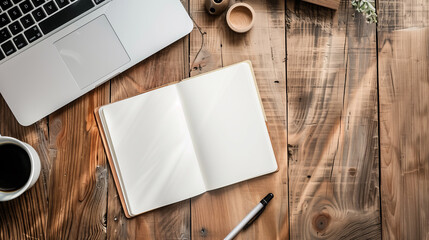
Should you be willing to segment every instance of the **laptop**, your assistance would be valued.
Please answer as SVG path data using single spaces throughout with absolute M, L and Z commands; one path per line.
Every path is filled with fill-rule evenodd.
M 20 124 L 27 126 L 39 120 L 120 73 L 189 33 L 193 27 L 192 21 L 179 0 L 17 0 L 0 0 L 0 92 Z

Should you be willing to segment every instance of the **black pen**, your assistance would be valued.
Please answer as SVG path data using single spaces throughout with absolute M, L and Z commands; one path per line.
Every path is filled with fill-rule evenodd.
M 234 238 L 242 229 L 245 229 L 251 225 L 262 213 L 269 202 L 274 196 L 271 192 L 265 197 L 263 198 L 257 206 L 253 209 L 251 211 L 231 232 L 223 239 L 226 240 L 230 240 Z

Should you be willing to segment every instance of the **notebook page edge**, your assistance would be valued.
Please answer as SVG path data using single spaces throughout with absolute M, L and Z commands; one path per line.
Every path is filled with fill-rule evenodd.
M 117 189 L 123 197 L 124 199 L 124 203 L 126 203 L 122 205 L 126 208 L 127 215 L 130 217 L 135 216 L 131 212 L 129 206 L 129 201 L 127 193 L 124 187 L 124 185 L 120 169 L 117 163 L 117 159 L 112 142 L 110 135 L 108 126 L 105 119 L 104 110 L 105 106 L 103 106 L 99 108 L 98 112 L 102 126 L 103 127 L 106 140 L 112 160 L 111 162 L 113 163 L 114 167 L 114 174 L 117 176 L 120 189 Z
M 267 119 L 265 110 L 260 93 L 257 81 L 254 70 L 253 66 L 250 60 L 245 60 L 247 61 L 241 62 L 248 64 L 251 70 L 253 79 L 254 81 L 254 86 L 255 86 L 259 101 L 260 105 L 262 109 L 262 112 L 264 116 L 265 122 L 267 122 Z
M 211 191 L 225 187 L 240 183 L 254 179 L 268 175 L 272 173 L 277 172 L 278 167 L 274 167 L 276 168 L 270 169 L 270 170 L 260 174 L 256 175 L 255 175 L 252 177 L 244 179 L 237 181 L 236 181 L 226 184 L 219 185 L 211 188 L 207 189 L 207 191 Z

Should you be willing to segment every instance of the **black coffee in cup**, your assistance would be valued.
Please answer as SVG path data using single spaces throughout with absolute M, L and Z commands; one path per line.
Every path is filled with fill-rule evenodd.
M 11 143 L 4 143 L 0 145 L 0 191 L 7 192 L 15 191 L 21 188 L 26 184 L 30 177 L 31 171 L 31 163 L 30 158 L 26 150 L 19 146 Z

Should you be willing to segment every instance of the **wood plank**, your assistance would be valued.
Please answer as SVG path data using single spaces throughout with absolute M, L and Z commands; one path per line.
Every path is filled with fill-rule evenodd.
M 118 193 L 110 171 L 109 172 L 108 215 L 107 219 L 108 227 L 108 239 L 190 239 L 190 199 L 149 212 L 131 219 L 127 219 L 121 206 Z M 163 50 L 112 80 L 111 90 L 112 96 L 111 102 L 115 102 L 172 82 L 176 82 L 181 80 L 187 76 L 188 54 L 187 48 L 189 39 L 186 37 Z
M 279 166 L 279 172 L 240 183 L 221 189 L 205 193 L 191 200 L 192 222 L 192 239 L 223 239 L 241 220 L 267 193 L 272 192 L 275 196 L 261 217 L 248 229 L 240 233 L 236 239 L 288 239 L 288 218 L 286 128 L 285 50 L 285 34 L 284 1 L 270 1 L 250 0 L 245 2 L 253 6 L 256 12 L 255 26 L 248 33 L 238 34 L 231 31 L 228 27 L 225 20 L 225 13 L 220 16 L 212 16 L 206 13 L 204 6 L 204 0 L 191 1 L 190 10 L 192 16 L 202 32 L 196 29 L 191 33 L 190 42 L 191 76 L 193 76 L 224 66 L 248 59 L 252 61 L 264 107 L 266 112 L 271 139 Z
M 48 127 L 46 118 L 28 127 L 20 126 L 9 109 L 2 97 L 0 97 L 0 133 L 4 136 L 11 136 L 28 143 L 34 147 L 39 154 L 42 166 L 42 170 L 39 179 L 33 187 L 17 199 L 6 202 L 0 202 L 0 239 L 46 239 L 46 235 L 48 211 L 48 196 L 47 185 L 50 174 L 48 170 L 49 163 L 48 144 Z
M 291 24 L 287 34 L 287 54 L 288 131 L 289 161 L 290 219 L 291 239 L 381 239 L 379 195 L 377 92 L 376 26 L 367 24 L 362 16 L 358 14 L 352 17 L 354 13 L 349 0 L 342 0 L 340 8 L 335 14 L 330 10 L 312 5 L 290 1 L 287 5 L 287 22 Z
M 340 0 L 302 0 L 304 1 L 318 5 L 333 9 L 337 10 L 338 9 L 340 4 Z
M 108 187 L 106 158 L 93 114 L 93 108 L 108 103 L 110 83 L 107 83 L 78 99 L 49 116 L 49 153 L 50 161 L 46 169 L 49 173 L 48 188 L 48 200 L 47 239 L 101 239 L 106 238 L 107 191 Z
M 429 235 L 429 152 L 428 148 L 429 142 L 428 130 L 429 86 L 429 1 L 413 0 L 396 1 L 380 0 L 379 5 L 379 20 L 378 43 L 379 49 L 380 119 L 381 187 L 383 239 L 427 239 Z
M 14 136 L 33 145 L 41 157 L 42 171 L 39 179 L 35 186 L 21 197 L 10 202 L 1 203 L 0 239 L 24 239 L 33 238 L 38 239 L 99 238 L 106 238 L 106 227 L 105 220 L 107 197 L 107 180 L 104 153 L 95 123 L 91 114 L 92 109 L 97 105 L 107 103 L 109 86 L 108 84 L 88 94 L 58 111 L 51 116 L 27 128 L 20 126 L 15 122 L 14 118 L 3 102 L 1 111 L 4 118 L 2 122 L 2 131 L 5 135 Z

